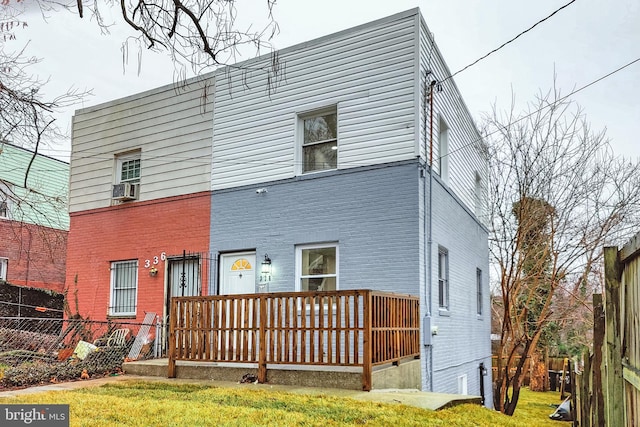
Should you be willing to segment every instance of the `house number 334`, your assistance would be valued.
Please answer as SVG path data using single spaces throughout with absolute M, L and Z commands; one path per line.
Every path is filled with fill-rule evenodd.
M 154 255 L 152 259 L 146 259 L 144 262 L 144 267 L 147 268 L 151 267 L 151 265 L 155 265 L 159 264 L 160 261 L 165 261 L 166 259 L 166 253 L 162 252 L 159 256 L 155 256 Z

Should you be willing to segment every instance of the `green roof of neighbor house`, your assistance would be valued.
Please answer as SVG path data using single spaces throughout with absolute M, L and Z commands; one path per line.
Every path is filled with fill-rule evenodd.
M 35 154 L 30 150 L 5 142 L 0 142 L 0 198 L 7 202 L 8 218 L 12 220 L 65 230 L 69 230 L 68 197 L 69 163 L 41 154 Z

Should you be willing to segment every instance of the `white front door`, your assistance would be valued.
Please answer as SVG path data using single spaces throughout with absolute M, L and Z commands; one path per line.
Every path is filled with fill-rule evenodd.
M 240 252 L 242 253 L 222 254 L 221 257 L 220 288 L 219 292 L 221 295 L 236 294 L 252 294 L 256 292 L 255 272 L 256 256 L 255 252 Z

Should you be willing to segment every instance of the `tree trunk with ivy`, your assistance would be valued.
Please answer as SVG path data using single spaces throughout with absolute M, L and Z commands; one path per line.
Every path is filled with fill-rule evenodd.
M 512 111 L 502 114 L 495 110 L 486 120 L 486 130 L 490 137 L 491 156 L 489 205 L 491 210 L 490 243 L 491 259 L 498 273 L 498 282 L 493 286 L 498 292 L 500 335 L 498 347 L 498 367 L 494 384 L 494 408 L 510 416 L 514 413 L 530 360 L 537 351 L 545 351 L 551 336 L 559 335 L 580 307 L 589 309 L 593 290 L 601 286 L 599 273 L 603 245 L 626 241 L 640 221 L 640 161 L 631 162 L 613 154 L 603 133 L 592 132 L 580 109 L 565 99 L 556 90 L 540 95 L 519 117 Z M 539 370 L 546 372 L 545 362 Z M 543 390 L 547 381 L 541 378 Z

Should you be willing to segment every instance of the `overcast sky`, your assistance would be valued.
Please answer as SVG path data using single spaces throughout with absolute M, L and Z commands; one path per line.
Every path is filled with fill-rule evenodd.
M 557 87 L 565 94 L 590 83 L 640 57 L 640 0 L 578 0 L 507 46 L 454 78 L 468 107 L 478 123 L 495 102 L 500 109 L 509 108 L 513 91 L 520 108 L 541 90 L 546 91 L 552 87 L 554 71 L 557 75 Z M 273 12 L 281 31 L 271 42 L 279 49 L 326 35 L 412 8 L 419 7 L 451 71 L 457 71 L 516 35 L 570 1 L 457 0 L 389 1 L 367 0 L 325 0 L 321 1 L 278 0 Z M 51 15 L 46 24 L 33 9 L 26 13 L 29 28 L 17 32 L 18 46 L 29 41 L 28 53 L 43 58 L 36 71 L 42 76 L 51 80 L 45 91 L 53 95 L 64 91 L 69 87 L 92 89 L 94 95 L 75 108 L 93 105 L 173 82 L 175 69 L 165 56 L 144 52 L 139 75 L 135 51 L 129 51 L 129 64 L 123 72 L 122 42 L 128 33 L 124 25 L 117 23 L 110 35 L 101 35 L 95 23 L 64 12 Z M 594 130 L 606 129 L 615 153 L 640 158 L 640 61 L 570 97 L 582 106 Z M 238 12 L 242 23 L 258 26 L 265 22 L 266 0 L 246 0 Z M 70 146 L 68 144 L 49 153 L 61 159 L 68 159 Z M 73 109 L 69 109 L 58 119 L 63 128 L 69 128 Z

